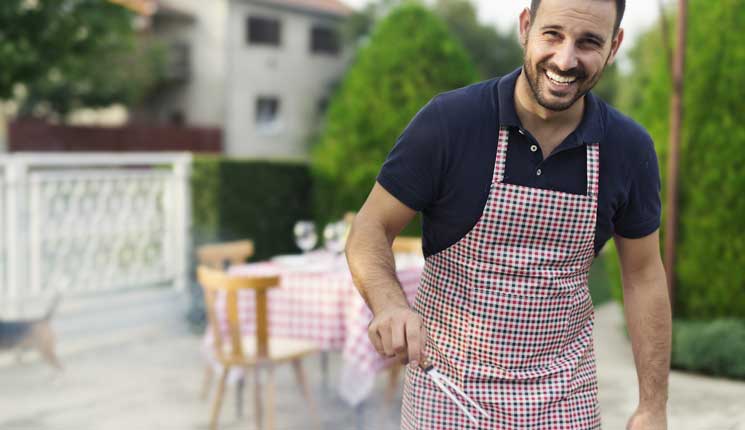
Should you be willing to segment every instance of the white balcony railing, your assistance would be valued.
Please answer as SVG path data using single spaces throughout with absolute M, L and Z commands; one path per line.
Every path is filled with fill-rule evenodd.
M 0 315 L 21 315 L 23 303 L 59 292 L 69 294 L 168 284 L 182 289 L 187 283 L 190 240 L 190 196 L 189 181 L 192 155 L 185 153 L 71 153 L 57 154 L 19 153 L 0 157 Z

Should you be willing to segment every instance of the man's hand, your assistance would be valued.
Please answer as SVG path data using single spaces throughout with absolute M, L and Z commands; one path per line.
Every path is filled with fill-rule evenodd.
M 625 430 L 667 430 L 667 417 L 665 409 L 657 410 L 647 410 L 639 408 L 630 419 Z
M 427 338 L 427 333 L 420 316 L 407 306 L 391 306 L 374 317 L 369 326 L 368 333 L 370 339 L 379 354 L 390 358 L 395 357 L 403 364 L 410 362 L 416 366 L 423 357 L 422 351 Z

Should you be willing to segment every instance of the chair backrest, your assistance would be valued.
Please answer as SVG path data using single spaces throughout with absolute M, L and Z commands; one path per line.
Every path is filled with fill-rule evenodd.
M 422 239 L 419 237 L 415 237 L 399 236 L 394 239 L 392 245 L 392 249 L 393 253 L 406 253 L 423 254 L 422 245 Z
M 269 356 L 268 322 L 267 291 L 272 288 L 279 286 L 279 276 L 231 276 L 222 270 L 200 265 L 197 270 L 197 277 L 200 284 L 203 288 L 208 321 L 212 331 L 216 356 L 223 362 L 233 362 L 243 360 L 245 356 L 242 348 L 240 322 L 238 311 L 238 293 L 242 290 L 253 290 L 255 294 L 256 338 L 256 355 L 261 358 Z M 224 336 L 217 318 L 216 303 L 218 294 L 225 294 L 225 309 L 228 325 L 228 335 Z M 224 346 L 230 344 L 230 354 L 226 356 Z
M 208 266 L 214 268 L 222 269 L 227 265 L 235 265 L 243 263 L 254 254 L 254 243 L 250 240 L 240 240 L 236 241 L 219 243 L 203 245 L 198 248 L 197 253 L 199 264 Z

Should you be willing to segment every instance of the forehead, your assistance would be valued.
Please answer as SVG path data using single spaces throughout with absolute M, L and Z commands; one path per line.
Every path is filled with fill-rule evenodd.
M 570 32 L 579 33 L 590 32 L 606 36 L 612 33 L 615 24 L 616 6 L 615 1 L 609 0 L 542 0 L 533 24 L 539 28 L 545 26 L 560 26 Z

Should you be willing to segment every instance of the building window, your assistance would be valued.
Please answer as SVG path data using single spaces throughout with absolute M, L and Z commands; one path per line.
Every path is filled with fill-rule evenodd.
M 266 133 L 270 133 L 278 131 L 280 127 L 279 115 L 280 103 L 279 99 L 276 97 L 262 97 L 257 97 L 256 108 L 256 124 L 258 132 Z
M 337 55 L 340 50 L 340 42 L 336 30 L 326 27 L 313 27 L 311 30 L 311 52 L 314 53 Z
M 258 45 L 280 46 L 281 23 L 278 19 L 262 17 L 252 16 L 247 19 L 247 44 Z

